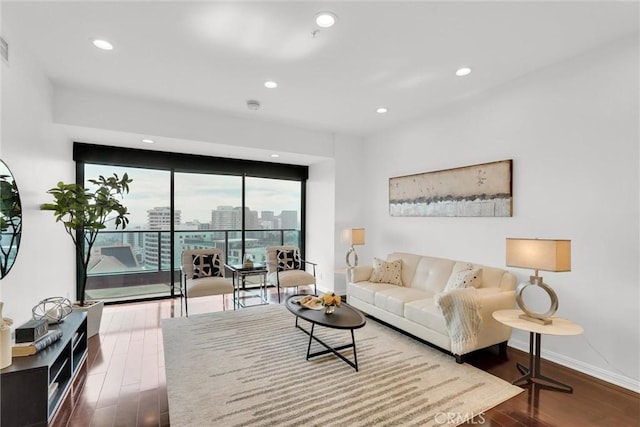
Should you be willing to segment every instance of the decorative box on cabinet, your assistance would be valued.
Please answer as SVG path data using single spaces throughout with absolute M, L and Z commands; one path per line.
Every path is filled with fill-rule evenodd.
M 0 371 L 0 390 L 1 402 L 0 423 L 1 427 L 24 426 L 43 426 L 67 421 L 55 416 L 60 412 L 71 412 L 86 378 L 87 340 L 87 326 L 86 313 L 74 312 L 66 317 L 63 322 L 49 329 L 58 328 L 63 329 L 63 337 L 45 349 L 32 356 L 13 358 L 12 365 Z M 60 407 L 66 408 L 59 412 Z

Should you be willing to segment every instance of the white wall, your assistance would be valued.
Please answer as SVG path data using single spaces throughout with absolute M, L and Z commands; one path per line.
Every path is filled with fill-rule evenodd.
M 68 261 L 74 259 L 73 244 L 60 224 L 56 224 L 52 212 L 39 211 L 40 204 L 48 200 L 47 190 L 55 186 L 58 180 L 74 180 L 74 165 L 71 159 L 72 144 L 62 136 L 60 128 L 51 122 L 51 107 L 52 91 L 48 81 L 17 42 L 11 42 L 10 66 L 2 62 L 2 99 L 1 134 L 2 158 L 12 171 L 20 192 L 23 214 L 23 233 L 17 258 L 13 267 L 7 276 L 0 281 L 1 298 L 5 303 L 4 315 L 14 319 L 16 326 L 31 318 L 31 308 L 46 297 L 60 296 L 73 298 L 75 293 L 75 264 Z
M 333 158 L 310 166 L 307 190 L 307 225 L 308 259 L 318 264 L 317 284 L 319 291 L 334 291 L 340 294 L 346 294 L 346 278 L 344 272 L 345 263 L 344 256 L 348 248 L 348 244 L 341 241 L 341 232 L 345 229 L 362 226 L 364 219 L 363 205 L 360 192 L 363 180 L 362 169 L 362 138 L 344 135 L 333 135 Z
M 572 271 L 568 273 L 547 273 L 542 276 L 559 294 L 560 306 L 557 314 L 581 324 L 586 331 L 581 337 L 543 337 L 543 356 L 632 389 L 639 390 L 639 234 L 638 39 L 636 35 L 521 78 L 497 89 L 465 100 L 425 119 L 368 139 L 365 153 L 368 248 L 379 256 L 398 250 L 471 261 L 501 267 L 505 267 L 505 237 L 567 238 L 572 240 Z M 391 177 L 493 161 L 513 158 L 514 213 L 511 218 L 391 218 L 388 213 L 388 181 Z M 510 345 L 526 349 L 528 335 L 515 331 Z M 525 281 L 530 271 L 515 269 L 520 281 Z
M 341 240 L 341 234 L 343 230 L 347 229 L 364 227 L 366 218 L 365 210 L 367 204 L 363 197 L 362 190 L 365 186 L 365 177 L 363 173 L 364 164 L 362 154 L 365 148 L 362 138 L 341 136 L 337 138 L 334 149 L 335 167 L 335 215 L 334 232 L 335 250 L 332 255 L 335 265 L 334 276 L 334 290 L 340 294 L 346 294 L 346 276 L 344 270 L 346 266 L 345 256 L 350 244 Z M 361 263 L 366 263 L 370 258 L 367 251 L 367 244 L 363 246 L 357 246 L 356 249 Z M 369 235 L 365 228 L 365 244 Z
M 309 178 L 307 182 L 307 192 L 306 215 L 307 219 L 306 230 L 306 259 L 317 264 L 316 269 L 316 284 L 318 292 L 332 290 L 334 285 L 333 280 L 333 264 L 334 244 L 333 233 L 335 218 L 335 204 L 334 200 L 335 186 L 334 173 L 336 164 L 332 158 L 309 167 Z
M 55 86 L 53 118 L 56 123 L 90 128 L 114 130 L 121 132 L 205 142 L 226 146 L 241 146 L 264 150 L 269 150 L 328 157 L 332 156 L 333 152 L 332 138 L 330 133 L 261 121 L 259 111 L 247 111 L 247 115 L 243 117 L 232 116 L 201 109 L 178 105 L 156 100 L 141 99 L 127 96 L 83 89 L 82 90 L 61 86 Z M 183 150 L 181 145 L 172 148 L 168 146 L 168 151 Z M 200 146 L 207 147 L 207 143 Z

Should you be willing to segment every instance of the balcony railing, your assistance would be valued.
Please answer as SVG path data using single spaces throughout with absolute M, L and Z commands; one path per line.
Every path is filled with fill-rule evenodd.
M 242 234 L 241 230 L 183 230 L 174 232 L 174 250 L 173 269 L 171 265 L 171 231 L 146 231 L 142 230 L 110 231 L 101 231 L 94 246 L 88 276 L 87 290 L 124 287 L 165 283 L 170 286 L 179 284 L 179 274 L 181 253 L 185 250 L 215 247 L 223 250 L 226 258 L 225 262 L 231 264 L 242 263 L 244 255 L 250 255 L 255 262 L 264 262 L 266 255 L 266 247 L 276 245 L 291 245 L 300 246 L 300 230 L 292 229 L 257 229 L 245 230 L 244 249 L 243 255 Z

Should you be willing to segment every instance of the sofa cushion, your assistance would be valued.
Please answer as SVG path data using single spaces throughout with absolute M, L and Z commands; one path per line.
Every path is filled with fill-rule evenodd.
M 204 254 L 192 255 L 193 271 L 192 279 L 195 279 L 209 277 L 223 277 L 222 263 L 217 253 L 213 254 Z
M 507 272 L 503 269 L 496 268 L 492 267 L 482 266 L 483 272 L 482 288 L 487 287 L 500 288 L 502 283 L 503 278 Z M 504 290 L 509 290 L 508 288 Z
M 409 320 L 419 324 L 427 328 L 438 332 L 445 335 L 448 335 L 444 318 L 436 305 L 433 297 L 424 299 L 409 302 L 404 305 L 404 317 Z
M 278 250 L 276 256 L 278 264 L 278 271 L 291 270 L 295 269 L 297 270 L 302 268 L 302 264 L 299 250 L 293 249 L 291 250 Z
M 476 295 L 479 297 L 489 295 L 497 294 L 502 291 L 498 288 L 478 288 L 480 289 L 476 289 Z
M 292 269 L 282 271 L 269 273 L 267 277 L 268 281 L 274 284 L 278 283 L 280 287 L 289 287 L 309 285 L 316 283 L 315 277 L 304 270 Z
M 382 260 L 378 258 L 374 258 L 373 263 L 373 269 L 369 281 L 376 283 L 387 283 L 402 286 L 402 280 L 401 276 L 402 270 L 402 261 L 398 260 L 389 262 Z
M 374 283 L 367 281 L 363 281 L 361 282 L 349 283 L 347 286 L 349 295 L 369 304 L 374 305 L 375 301 L 375 294 L 380 291 L 391 288 L 397 288 L 397 286 L 385 283 Z
M 456 261 L 439 258 L 425 256 L 420 258 L 418 265 L 417 265 L 413 279 L 410 285 L 404 285 L 414 288 L 425 290 L 435 294 L 443 291 L 454 266 Z
M 410 288 L 404 288 L 394 287 L 376 292 L 375 297 L 375 306 L 379 308 L 404 318 L 404 307 L 406 303 L 427 298 L 434 296 L 431 292 Z
M 234 292 L 232 280 L 233 279 L 216 276 L 212 276 L 208 277 L 204 277 L 195 279 L 186 279 L 186 293 L 188 297 L 194 297 L 225 294 Z
M 416 270 L 416 268 L 423 257 L 420 255 L 406 253 L 400 252 L 389 253 L 386 260 L 389 262 L 392 261 L 401 260 L 402 264 L 401 278 L 403 286 L 409 286 L 413 287 L 411 284 L 413 281 Z
M 461 289 L 471 287 L 480 288 L 482 283 L 482 268 L 474 268 L 471 266 L 472 268 L 452 273 L 445 287 L 444 292 L 449 292 L 456 289 Z

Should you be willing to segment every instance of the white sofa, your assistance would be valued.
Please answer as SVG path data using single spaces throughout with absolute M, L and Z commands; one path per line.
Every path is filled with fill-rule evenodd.
M 469 267 L 469 263 L 407 253 L 392 253 L 387 256 L 387 261 L 401 260 L 401 276 L 402 286 L 385 283 L 376 283 L 369 281 L 373 269 L 371 265 L 354 267 L 347 276 L 347 302 L 367 314 L 448 351 L 452 351 L 452 344 L 444 317 L 436 303 L 437 295 L 443 292 L 451 275 Z M 478 303 L 481 320 L 477 336 L 477 343 L 468 352 L 497 344 L 501 344 L 501 351 L 505 351 L 507 342 L 511 333 L 511 329 L 493 319 L 492 313 L 497 310 L 514 308 L 515 298 L 516 276 L 502 269 L 473 264 L 473 268 L 481 268 L 481 283 L 473 294 Z M 455 354 L 457 362 L 462 363 L 462 354 Z

